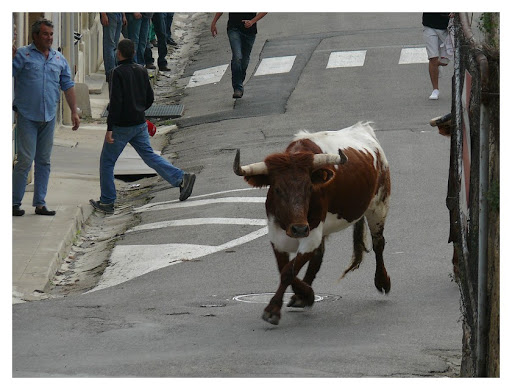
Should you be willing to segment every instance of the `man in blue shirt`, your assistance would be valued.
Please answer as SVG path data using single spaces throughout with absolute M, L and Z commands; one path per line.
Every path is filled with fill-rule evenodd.
M 50 172 L 50 158 L 52 150 L 56 115 L 61 88 L 71 111 L 73 130 L 77 130 L 80 124 L 80 119 L 77 111 L 74 84 L 67 61 L 61 53 L 51 48 L 53 41 L 53 23 L 46 19 L 41 19 L 32 24 L 32 44 L 20 48 L 13 53 L 14 100 L 13 108 L 17 113 L 16 121 L 17 135 L 17 160 L 13 172 L 13 216 L 22 216 L 25 212 L 20 209 L 26 187 L 28 173 L 34 161 L 34 189 L 33 204 L 36 214 L 43 215 L 55 215 L 55 211 L 47 209 L 45 200 Z

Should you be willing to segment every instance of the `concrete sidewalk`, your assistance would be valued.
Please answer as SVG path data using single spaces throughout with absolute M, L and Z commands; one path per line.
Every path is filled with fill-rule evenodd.
M 49 298 L 48 291 L 49 284 L 62 262 L 68 255 L 74 240 L 93 210 L 89 203 L 89 199 L 99 199 L 100 194 L 99 175 L 99 161 L 107 123 L 88 123 L 82 122 L 78 131 L 73 131 L 70 126 L 60 126 L 55 129 L 54 145 L 52 153 L 52 167 L 46 200 L 48 208 L 56 211 L 56 216 L 44 216 L 36 215 L 32 206 L 33 184 L 28 184 L 21 208 L 26 211 L 23 217 L 12 217 L 12 286 L 13 304 Z M 146 166 L 129 144 L 116 164 L 115 174 L 157 174 Z M 90 95 L 92 113 L 92 117 L 98 119 L 108 103 L 108 93 L 104 84 L 101 94 Z M 176 126 L 162 126 L 157 129 L 157 133 L 150 141 L 157 154 L 165 142 L 165 134 Z

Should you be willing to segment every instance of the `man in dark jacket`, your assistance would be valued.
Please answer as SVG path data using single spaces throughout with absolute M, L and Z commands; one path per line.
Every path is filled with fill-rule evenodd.
M 96 209 L 107 214 L 113 214 L 116 197 L 116 192 L 114 180 L 114 165 L 128 142 L 130 143 L 146 164 L 153 169 L 174 187 L 180 187 L 180 200 L 184 201 L 190 196 L 195 182 L 195 174 L 189 174 L 174 166 L 165 159 L 154 152 L 150 144 L 145 112 L 152 104 L 154 100 L 154 95 L 146 69 L 133 61 L 135 50 L 133 42 L 128 39 L 124 39 L 119 42 L 117 50 L 118 66 L 112 70 L 110 89 L 110 100 L 107 121 L 107 130 L 100 159 L 100 178 L 101 196 L 98 201 L 90 200 L 91 205 Z

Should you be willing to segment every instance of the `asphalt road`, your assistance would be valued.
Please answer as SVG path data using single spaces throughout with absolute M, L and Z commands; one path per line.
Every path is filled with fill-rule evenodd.
M 428 101 L 431 90 L 426 63 L 398 64 L 403 48 L 422 48 L 421 14 L 317 14 L 269 14 L 260 22 L 244 97 L 235 103 L 231 97 L 229 68 L 219 82 L 186 89 L 182 99 L 186 111 L 164 154 L 173 155 L 173 164 L 198 175 L 193 196 L 185 202 L 177 202 L 178 191 L 158 181 L 150 204 L 134 209 L 140 222 L 118 241 L 111 255 L 111 262 L 95 290 L 87 294 L 13 306 L 13 377 L 291 377 L 410 377 L 453 376 L 460 358 L 461 330 L 458 287 L 451 277 L 451 246 L 447 243 L 449 222 L 445 201 L 449 158 L 449 141 L 428 124 L 431 118 L 451 111 L 451 64 L 441 80 L 441 100 Z M 389 295 L 383 296 L 373 287 L 374 255 L 369 252 L 360 268 L 338 282 L 351 257 L 351 229 L 328 238 L 323 265 L 313 286 L 319 301 L 309 310 L 284 309 L 278 327 L 260 320 L 265 302 L 278 286 L 279 275 L 265 231 L 264 190 L 253 190 L 231 171 L 236 148 L 241 148 L 242 164 L 260 161 L 269 153 L 284 149 L 297 130 L 337 130 L 360 121 L 373 120 L 390 165 L 392 181 L 391 205 L 385 231 L 386 245 L 384 256 L 392 287 Z M 219 35 L 214 40 L 209 33 L 209 18 L 192 61 L 180 81 L 184 87 L 195 71 L 230 63 L 230 49 L 223 25 L 227 19 L 227 14 L 219 20 Z M 286 73 L 254 76 L 262 59 L 295 55 L 292 69 Z M 331 52 L 365 51 L 365 60 L 362 66 L 326 68 Z

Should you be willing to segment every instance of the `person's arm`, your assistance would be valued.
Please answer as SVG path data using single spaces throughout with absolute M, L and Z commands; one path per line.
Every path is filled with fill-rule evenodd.
M 102 25 L 103 26 L 107 26 L 109 25 L 109 21 L 107 13 L 102 12 L 101 14 L 100 12 L 100 21 Z
M 76 96 L 74 87 L 72 87 L 64 91 L 65 98 L 71 110 L 71 117 L 73 126 L 72 129 L 74 131 L 78 129 L 80 124 L 80 118 L 78 114 L 76 103 Z
M 224 13 L 220 12 L 222 13 L 216 13 L 212 21 L 211 26 L 211 32 L 213 37 L 216 37 L 217 33 L 218 33 L 217 30 L 216 24 L 218 20 L 222 15 Z
M 245 20 L 241 21 L 244 23 L 245 28 L 250 28 L 267 14 L 267 12 L 263 12 L 261 13 L 257 13 L 255 17 L 253 19 L 249 20 Z

